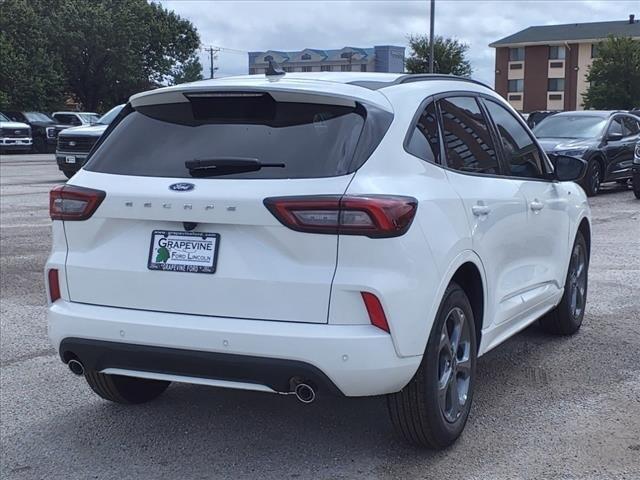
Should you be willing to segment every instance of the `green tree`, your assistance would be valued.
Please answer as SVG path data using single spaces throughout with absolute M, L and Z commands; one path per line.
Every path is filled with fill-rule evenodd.
M 115 104 L 124 102 L 131 94 L 154 87 L 175 83 L 175 77 L 184 77 L 183 66 L 190 65 L 199 46 L 199 37 L 194 25 L 158 4 L 144 0 L 3 0 L 0 4 L 0 28 L 12 53 L 8 62 L 3 50 L 0 92 L 0 100 L 20 108 L 43 108 L 47 105 L 60 104 L 69 95 L 80 101 L 86 110 L 106 110 Z M 6 18 L 5 13 L 12 15 L 14 8 L 23 11 L 28 18 L 16 23 L 14 18 Z M 30 96 L 12 92 L 34 90 L 33 85 L 44 85 Z M 21 62 L 28 64 L 35 61 L 35 65 L 25 71 L 20 68 Z M 29 43 L 36 39 L 35 46 L 27 46 L 28 51 L 21 51 L 21 45 Z M 4 82 L 5 70 L 10 71 L 11 82 Z M 46 66 L 41 65 L 40 58 L 49 62 Z
M 30 1 L 26 0 L 0 1 L 0 109 L 29 109 L 50 111 L 56 109 L 62 105 L 66 85 L 59 56 L 49 48 L 48 40 L 45 30 L 48 19 L 43 19 L 36 11 Z
M 204 79 L 202 74 L 203 68 L 198 58 L 195 54 L 192 58 L 176 68 L 173 78 L 173 84 L 178 84 L 196 81 Z
M 469 46 L 456 39 L 437 36 L 434 39 L 434 73 L 451 74 L 461 76 L 470 76 L 472 72 L 471 64 L 466 57 Z M 409 35 L 409 45 L 411 49 L 410 57 L 406 60 L 406 68 L 409 73 L 429 73 L 429 68 L 430 46 L 429 37 L 425 35 Z
M 597 53 L 587 76 L 587 81 L 591 84 L 583 96 L 586 109 L 630 109 L 640 106 L 640 41 L 631 38 L 610 36 L 607 40 L 598 44 Z

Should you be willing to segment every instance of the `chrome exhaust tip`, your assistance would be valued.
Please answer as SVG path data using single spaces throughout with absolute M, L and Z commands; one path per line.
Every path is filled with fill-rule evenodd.
M 81 362 L 75 359 L 71 359 L 68 363 L 69 368 L 72 373 L 78 376 L 80 376 L 84 375 L 84 368 Z
M 307 404 L 311 403 L 315 400 L 316 396 L 315 391 L 313 387 L 304 383 L 300 383 L 296 385 L 294 392 L 297 399 L 301 402 Z

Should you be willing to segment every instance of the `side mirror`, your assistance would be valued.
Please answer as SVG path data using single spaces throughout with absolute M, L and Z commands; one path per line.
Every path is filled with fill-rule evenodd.
M 587 162 L 579 158 L 562 155 L 550 154 L 549 156 L 554 166 L 554 171 L 553 178 L 559 181 L 579 181 L 585 175 L 587 168 Z
M 624 137 L 625 136 L 621 133 L 609 133 L 606 138 L 607 141 L 619 141 L 623 139 Z

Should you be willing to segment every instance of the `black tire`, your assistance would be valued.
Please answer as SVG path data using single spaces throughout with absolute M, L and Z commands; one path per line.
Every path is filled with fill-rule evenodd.
M 153 400 L 163 393 L 171 382 L 104 374 L 94 371 L 85 371 L 85 378 L 92 390 L 103 399 L 122 404 L 138 404 L 147 402 Z
M 602 178 L 602 171 L 600 163 L 597 159 L 591 159 L 588 163 L 586 173 L 581 183 L 582 186 L 586 193 L 589 197 L 597 195 L 599 191 Z
M 41 137 L 34 137 L 33 140 L 33 147 L 34 152 L 39 153 L 47 153 L 47 145 L 45 139 Z
M 548 333 L 559 335 L 572 335 L 580 329 L 583 321 L 587 298 L 588 284 L 589 251 L 582 233 L 578 232 L 573 246 L 570 263 L 566 278 L 563 297 L 558 305 L 539 320 L 542 329 Z M 578 250 L 584 254 L 582 266 L 582 270 L 578 271 L 580 267 Z M 574 294 L 576 303 L 574 305 Z
M 420 367 L 410 382 L 399 392 L 387 395 L 387 403 L 391 421 L 396 432 L 409 443 L 434 449 L 442 449 L 452 444 L 461 434 L 466 424 L 473 397 L 477 349 L 474 318 L 470 303 L 465 293 L 460 286 L 452 282 L 446 290 L 430 335 Z M 447 363 L 446 353 L 442 347 L 452 335 L 445 339 L 443 327 L 451 322 L 451 315 L 460 310 L 464 314 L 463 329 L 466 323 L 468 336 L 461 334 L 456 355 L 456 362 Z M 464 404 L 458 404 L 456 416 L 446 410 L 450 387 L 438 388 L 443 384 L 450 385 L 449 381 L 441 382 L 447 371 L 454 373 L 447 378 L 456 378 L 455 394 L 459 400 L 465 380 L 458 384 L 458 367 L 464 363 L 468 368 L 468 380 L 466 384 L 466 397 L 463 392 Z M 461 347 L 465 350 L 460 360 L 458 356 Z M 444 396 L 445 409 L 441 405 L 441 400 Z M 447 420 L 447 414 L 456 418 Z M 445 395 L 439 395 L 443 390 Z
M 637 199 L 640 199 L 640 179 L 636 180 L 634 180 L 633 185 L 633 190 L 634 194 Z

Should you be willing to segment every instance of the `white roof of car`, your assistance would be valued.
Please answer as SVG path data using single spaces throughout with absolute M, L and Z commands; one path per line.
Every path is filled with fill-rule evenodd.
M 389 111 L 393 111 L 388 97 L 379 90 L 406 83 L 415 83 L 419 80 L 438 80 L 442 88 L 442 81 L 451 82 L 467 82 L 470 87 L 479 83 L 459 77 L 440 75 L 410 75 L 399 73 L 347 72 L 312 72 L 310 73 L 289 73 L 280 76 L 248 75 L 218 78 L 183 84 L 140 93 L 132 96 L 129 100 L 134 107 L 146 105 L 168 103 L 180 103 L 189 101 L 184 94 L 189 94 L 229 90 L 238 91 L 239 88 L 248 88 L 253 91 L 260 90 L 269 91 L 272 95 L 280 93 L 290 101 L 293 96 L 304 95 L 304 102 L 326 103 L 327 97 L 331 97 L 331 104 L 341 97 L 346 105 L 353 104 L 354 101 L 365 101 Z

